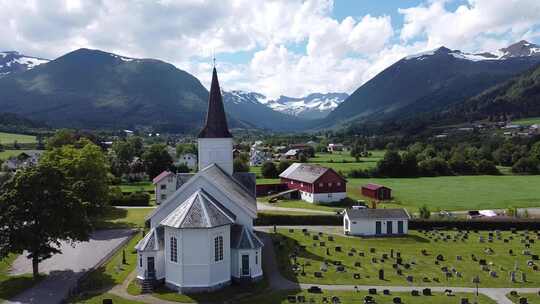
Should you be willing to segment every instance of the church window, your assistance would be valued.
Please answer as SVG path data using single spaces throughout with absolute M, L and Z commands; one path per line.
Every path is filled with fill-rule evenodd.
M 178 262 L 178 257 L 177 244 L 177 240 L 174 236 L 170 238 L 170 258 L 171 262 Z
M 139 267 L 141 267 L 142 269 L 143 265 L 143 259 L 142 255 L 139 255 Z
M 214 238 L 214 254 L 215 262 L 218 262 L 223 260 L 223 236 L 218 236 Z
M 167 185 L 165 184 L 163 184 L 159 187 L 161 187 L 161 190 L 165 190 L 167 187 Z
M 259 255 L 257 250 L 255 253 L 255 264 L 258 265 L 258 257 Z

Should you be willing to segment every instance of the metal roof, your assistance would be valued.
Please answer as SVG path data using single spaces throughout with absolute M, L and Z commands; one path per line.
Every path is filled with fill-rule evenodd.
M 294 163 L 279 175 L 282 178 L 290 179 L 308 183 L 314 183 L 322 176 L 327 172 L 332 169 L 324 167 L 318 165 L 314 165 L 302 163 Z M 343 177 L 342 180 L 346 181 Z M 336 173 L 338 176 L 340 175 Z
M 345 212 L 348 217 L 352 220 L 357 219 L 409 219 L 409 215 L 405 209 L 398 209 L 400 208 L 392 209 L 380 209 L 366 208 L 364 209 L 346 209 Z
M 389 189 L 391 188 L 382 185 L 371 183 L 364 185 L 361 187 L 364 188 L 371 190 L 377 190 L 381 188 L 384 188 Z
M 166 170 L 167 171 L 164 171 L 158 175 L 152 180 L 153 184 L 157 184 L 159 182 L 163 179 L 172 174 L 174 174 L 170 171 Z
M 153 228 L 146 234 L 144 238 L 139 241 L 135 247 L 136 250 L 141 251 L 158 251 L 159 249 L 159 243 L 158 239 L 157 230 Z
M 208 110 L 205 124 L 203 128 L 200 132 L 198 138 L 231 138 L 232 136 L 228 129 L 227 121 L 222 98 L 216 70 L 214 66 L 211 85 L 209 95 Z
M 161 225 L 176 228 L 211 228 L 235 223 L 236 216 L 204 190 L 200 189 L 194 193 L 185 201 L 181 204 L 160 223 Z
M 231 228 L 231 248 L 236 249 L 253 249 L 262 248 L 263 244 L 261 240 L 257 237 L 253 231 L 241 225 L 233 225 Z

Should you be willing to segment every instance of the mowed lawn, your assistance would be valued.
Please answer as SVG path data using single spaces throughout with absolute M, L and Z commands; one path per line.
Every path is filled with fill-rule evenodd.
M 384 156 L 385 151 L 381 150 L 371 151 L 370 152 L 372 155 L 369 157 L 364 157 L 360 158 L 358 163 L 353 157 L 350 156 L 350 152 L 322 153 L 317 153 L 315 157 L 309 159 L 309 163 L 317 164 L 322 166 L 329 167 L 339 172 L 346 174 L 350 171 L 355 170 L 372 168 L 376 166 L 378 161 L 382 159 Z
M 361 185 L 369 183 L 381 184 L 392 188 L 392 193 L 396 203 L 414 210 L 425 204 L 433 210 L 455 210 L 488 209 L 516 207 L 535 207 L 540 206 L 540 175 L 532 176 L 458 176 L 414 178 L 390 178 L 368 179 L 348 179 L 347 187 L 349 196 L 354 199 L 367 199 L 360 194 Z
M 0 143 L 4 145 L 9 144 L 13 144 L 15 140 L 16 141 L 20 144 L 27 143 L 36 143 L 37 141 L 35 136 L 31 135 L 20 134 L 10 133 L 0 132 Z
M 393 286 L 410 285 L 406 277 L 412 276 L 412 286 L 466 286 L 473 287 L 472 278 L 478 275 L 480 279 L 480 287 L 537 287 L 540 283 L 540 272 L 527 265 L 528 261 L 533 259 L 531 255 L 523 255 L 522 252 L 526 250 L 533 254 L 539 254 L 539 242 L 529 243 L 528 239 L 534 242 L 539 236 L 532 232 L 502 232 L 500 236 L 494 233 L 492 242 L 488 242 L 489 238 L 488 232 L 432 231 L 428 232 L 410 231 L 408 236 L 388 238 L 371 238 L 347 237 L 308 230 L 308 234 L 304 234 L 300 229 L 279 229 L 277 234 L 272 234 L 280 272 L 290 280 L 310 284 L 343 284 Z M 516 275 L 516 283 L 511 283 L 509 273 L 517 266 L 519 270 Z M 379 279 L 379 272 L 382 268 L 384 274 L 383 279 Z M 521 272 L 526 274 L 526 282 L 522 280 Z M 320 272 L 322 276 L 316 277 L 315 272 Z M 530 245 L 529 249 L 525 248 L 525 243 Z M 298 252 L 296 259 L 292 253 Z M 402 260 L 398 261 L 398 251 Z M 301 274 L 303 264 L 305 273 Z M 338 264 L 342 265 L 343 269 L 338 268 Z M 445 273 L 450 273 L 448 279 Z M 298 268 L 293 267 L 295 262 Z
M 527 303 L 530 304 L 540 304 L 540 294 L 529 293 L 526 293 L 522 294 L 518 294 L 517 296 L 513 296 L 509 294 L 506 296 L 515 303 L 517 304 L 521 303 L 519 301 L 522 297 L 527 299 Z

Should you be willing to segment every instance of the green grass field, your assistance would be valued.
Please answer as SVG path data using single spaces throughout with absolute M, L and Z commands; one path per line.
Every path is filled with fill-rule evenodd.
M 500 241 L 495 235 L 493 243 L 487 242 L 489 232 L 470 233 L 465 241 L 456 231 L 438 231 L 424 234 L 417 231 L 409 231 L 409 236 L 392 238 L 358 238 L 333 235 L 335 241 L 330 241 L 327 234 L 318 236 L 319 240 L 312 239 L 316 232 L 305 235 L 298 229 L 291 233 L 287 230 L 279 230 L 277 235 L 272 234 L 280 271 L 286 278 L 300 283 L 317 284 L 391 285 L 396 286 L 412 284 L 406 280 L 407 276 L 412 276 L 414 286 L 473 286 L 472 279 L 477 274 L 480 278 L 480 287 L 537 287 L 540 283 L 540 271 L 535 271 L 526 264 L 532 257 L 523 255 L 524 246 L 520 241 L 526 237 L 508 232 L 502 232 Z M 517 283 L 509 282 L 509 272 L 516 266 L 527 275 L 526 282 L 522 282 L 520 272 L 516 275 Z M 393 265 L 397 262 L 396 257 L 399 250 L 403 266 L 397 266 L 403 272 L 399 275 Z M 313 273 L 321 271 L 321 265 L 328 262 L 327 271 L 322 271 L 322 278 L 317 278 Z M 297 270 L 293 270 L 294 259 L 290 256 L 298 249 L 297 265 L 301 266 Z M 533 253 L 538 253 L 540 246 L 534 242 L 529 250 Z M 339 272 L 334 263 L 339 262 L 346 267 L 344 272 Z M 446 267 L 452 276 L 447 280 L 442 267 Z M 384 272 L 384 280 L 379 280 L 378 273 L 381 268 Z M 484 237 L 485 243 L 479 243 L 479 236 Z M 528 235 L 532 240 L 538 237 L 532 233 Z M 483 269 L 480 263 L 483 259 L 487 268 Z M 496 277 L 491 277 L 490 271 L 496 271 Z M 436 263 L 439 253 L 444 258 Z M 305 276 L 300 272 L 305 263 Z M 491 248 L 494 252 L 488 253 L 485 248 Z M 338 246 L 342 248 L 340 252 L 334 250 Z M 319 241 L 325 241 L 324 247 L 320 245 Z M 428 251 L 426 255 L 420 252 L 424 249 Z M 355 273 L 359 274 L 360 278 L 354 278 Z M 448 235 L 451 239 L 443 242 Z M 509 249 L 513 250 L 514 254 L 509 254 Z M 394 258 L 390 257 L 393 248 Z M 503 239 L 508 239 L 508 243 L 504 243 Z M 463 260 L 457 259 L 458 254 Z M 385 260 L 383 254 L 388 255 Z M 353 247 L 356 251 L 350 251 Z M 473 253 L 476 261 L 472 258 Z
M 540 124 L 540 117 L 532 117 L 530 118 L 525 118 L 512 121 L 513 124 L 516 124 L 528 126 L 535 124 Z
M 361 185 L 372 182 L 384 185 L 392 188 L 395 203 L 413 210 L 425 204 L 429 206 L 431 210 L 458 210 L 487 209 L 515 207 L 533 207 L 540 206 L 540 176 L 461 176 L 439 177 L 413 178 L 354 179 L 349 179 L 347 186 L 349 196 L 354 199 L 367 199 L 360 194 Z
M 383 204 L 388 207 L 403 207 L 413 212 L 425 204 L 433 211 L 444 210 L 505 209 L 509 207 L 540 207 L 540 176 L 514 175 L 506 175 L 502 176 L 458 176 L 411 178 L 389 178 L 357 179 L 349 178 L 347 186 L 348 195 L 351 199 L 369 201 L 369 199 L 361 195 L 360 188 L 363 184 L 372 183 L 381 184 L 392 188 L 394 200 Z M 344 207 L 340 205 L 335 207 L 320 205 L 315 205 L 301 201 L 280 201 L 273 206 L 335 211 Z M 275 182 L 278 180 L 263 180 L 269 182 Z M 265 198 L 259 198 L 262 202 Z
M 154 191 L 154 187 L 152 183 L 153 182 L 147 181 L 145 182 L 138 182 L 126 184 L 123 184 L 119 185 L 120 189 L 124 192 L 147 192 Z
M 509 294 L 507 296 L 508 298 L 514 302 L 514 303 L 519 304 L 519 300 L 521 297 L 525 297 L 527 299 L 527 303 L 530 304 L 540 304 L 540 295 L 538 294 L 528 293 L 530 294 L 518 294 L 517 296 L 513 296 Z
M 266 293 L 257 297 L 250 298 L 239 303 L 246 304 L 250 303 L 267 304 L 284 304 L 289 303 L 287 296 L 305 296 L 306 303 L 310 303 L 310 299 L 314 299 L 316 303 L 324 303 L 323 298 L 327 299 L 329 304 L 333 296 L 339 297 L 340 303 L 347 304 L 356 303 L 358 304 L 363 303 L 363 298 L 369 294 L 364 291 L 357 292 L 349 291 L 325 291 L 320 294 L 309 293 L 306 291 L 291 291 L 287 292 L 274 292 Z M 457 293 L 452 296 L 447 296 L 440 293 L 435 293 L 431 296 L 413 296 L 409 293 L 392 293 L 389 295 L 383 295 L 381 289 L 378 294 L 372 297 L 377 304 L 389 304 L 393 303 L 393 298 L 400 297 L 404 304 L 418 303 L 427 304 L 459 304 L 462 298 L 468 298 L 471 304 L 476 300 L 478 304 L 490 304 L 496 302 L 481 294 L 477 300 L 474 294 L 463 294 Z
M 0 132 L 0 143 L 4 145 L 8 145 L 13 144 L 16 140 L 19 144 L 23 144 L 28 143 L 30 144 L 38 142 L 37 141 L 35 136 L 29 135 L 10 133 L 8 133 Z
M 145 216 L 151 212 L 154 208 L 137 208 L 127 209 L 117 208 L 111 207 L 101 221 L 97 225 L 99 229 L 129 228 L 143 228 L 145 225 Z
M 315 157 L 309 159 L 309 163 L 312 163 L 331 168 L 337 171 L 342 172 L 345 174 L 351 170 L 372 168 L 376 166 L 377 162 L 383 158 L 385 151 L 381 150 L 374 151 L 370 151 L 373 156 L 360 158 L 359 163 L 352 157 L 351 157 L 349 152 L 333 153 L 317 153 Z
M 68 303 L 92 304 L 102 304 L 104 299 L 112 299 L 114 304 L 142 304 L 146 302 L 139 302 L 125 299 L 117 296 L 113 294 L 105 293 L 106 294 L 90 295 L 86 295 L 71 299 Z
M 33 279 L 31 274 L 27 274 L 18 276 L 10 276 L 8 273 L 9 268 L 17 256 L 13 254 L 9 254 L 6 258 L 0 260 L 0 303 L 11 298 L 37 283 L 42 277 L 36 281 Z

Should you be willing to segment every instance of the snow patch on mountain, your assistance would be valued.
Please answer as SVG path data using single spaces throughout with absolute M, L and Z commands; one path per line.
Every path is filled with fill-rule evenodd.
M 411 60 L 415 59 L 420 61 L 435 55 L 448 55 L 458 59 L 473 61 L 498 60 L 505 60 L 509 58 L 523 57 L 540 56 L 540 46 L 531 43 L 526 41 L 520 41 L 505 48 L 490 52 L 474 53 L 469 53 L 458 50 L 451 50 L 445 47 L 444 46 L 436 49 L 411 55 L 404 58 L 406 60 Z
M 348 94 L 344 93 L 328 93 L 324 94 L 320 93 L 314 93 L 300 98 L 296 98 L 285 96 L 281 96 L 277 99 L 273 100 L 268 98 L 264 95 L 259 93 L 242 91 L 230 91 L 223 94 L 225 102 L 231 102 L 236 104 L 247 103 L 257 103 L 262 104 L 276 111 L 290 115 L 308 119 L 316 119 L 325 117 L 348 97 Z
M 49 60 L 41 58 L 33 57 L 24 55 L 19 53 L 15 51 L 8 51 L 4 52 L 0 52 L 0 77 L 5 76 L 14 72 L 18 72 L 25 71 L 29 70 L 39 65 L 49 62 Z

